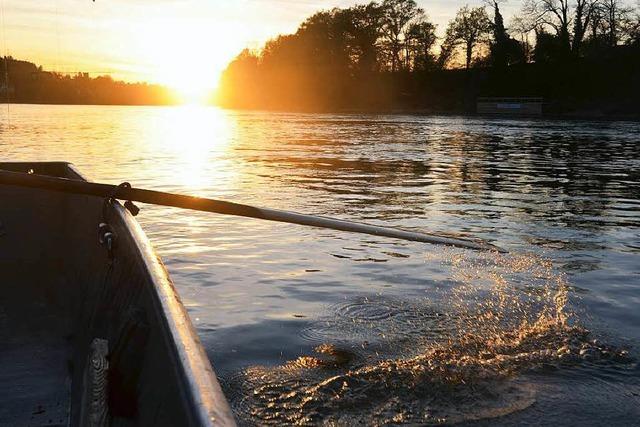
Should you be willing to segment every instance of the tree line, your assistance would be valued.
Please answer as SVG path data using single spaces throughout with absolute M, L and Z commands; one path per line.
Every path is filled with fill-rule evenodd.
M 460 108 L 471 95 L 489 95 L 498 93 L 502 96 L 545 95 L 535 89 L 544 83 L 533 84 L 531 74 L 539 71 L 540 79 L 548 78 L 547 67 L 578 70 L 586 63 L 602 62 L 613 57 L 616 65 L 632 64 L 640 53 L 640 15 L 638 6 L 633 7 L 622 0 L 525 0 L 520 12 L 506 24 L 501 9 L 502 0 L 487 0 L 477 7 L 465 6 L 459 9 L 448 24 L 442 37 L 438 37 L 436 26 L 414 0 L 385 0 L 348 7 L 321 11 L 306 19 L 293 34 L 281 35 L 269 41 L 259 50 L 246 49 L 233 60 L 222 75 L 219 101 L 225 106 L 251 108 L 323 109 L 401 106 L 406 107 L 444 105 Z M 520 72 L 527 87 L 512 82 L 501 88 L 496 75 L 517 81 Z M 454 100 L 444 101 L 441 96 L 453 96 Z
M 86 73 L 77 73 L 72 75 L 46 71 L 42 67 L 30 62 L 7 57 L 0 57 L 0 102 L 23 103 L 68 104 L 125 105 L 163 105 L 177 102 L 170 90 L 161 86 L 143 83 L 129 83 L 115 80 L 108 76 L 91 77 Z

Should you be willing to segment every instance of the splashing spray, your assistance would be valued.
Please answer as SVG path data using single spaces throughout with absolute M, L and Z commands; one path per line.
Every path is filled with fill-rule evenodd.
M 440 425 L 496 417 L 527 408 L 535 401 L 535 391 L 520 377 L 530 370 L 567 367 L 586 362 L 598 361 L 628 363 L 627 353 L 592 340 L 590 333 L 574 321 L 568 309 L 569 287 L 564 276 L 554 271 L 552 263 L 536 255 L 469 254 L 452 251 L 437 260 L 449 268 L 456 285 L 447 289 L 437 308 L 446 312 L 443 316 L 423 316 L 428 300 L 422 305 L 385 303 L 385 308 L 397 306 L 397 312 L 367 323 L 379 335 L 381 322 L 393 323 L 396 318 L 411 318 L 417 330 L 425 330 L 415 323 L 423 319 L 432 327 L 434 318 L 441 319 L 439 339 L 411 339 L 406 348 L 413 347 L 406 357 L 351 357 L 349 350 L 329 343 L 317 347 L 314 355 L 304 356 L 276 368 L 252 367 L 245 370 L 238 386 L 243 399 L 235 406 L 240 417 L 250 424 L 334 425 L 359 423 L 370 425 L 412 423 Z M 374 301 L 367 301 L 374 313 L 381 313 Z M 420 316 L 399 311 L 420 311 Z M 334 327 L 345 329 L 345 325 L 333 323 Z M 388 330 L 398 330 L 391 325 Z

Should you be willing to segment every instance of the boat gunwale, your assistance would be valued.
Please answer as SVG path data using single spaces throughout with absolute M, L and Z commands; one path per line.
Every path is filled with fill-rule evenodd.
M 192 392 L 190 397 L 198 399 L 192 403 L 198 412 L 198 424 L 203 426 L 210 425 L 223 425 L 236 426 L 231 410 L 214 373 L 212 366 L 204 350 L 199 338 L 179 295 L 164 265 L 141 227 L 128 210 L 119 203 L 115 202 L 114 207 L 125 227 L 130 231 L 137 250 L 150 278 L 153 283 L 155 301 L 160 307 L 164 316 L 161 316 L 173 340 L 172 347 L 177 350 L 176 356 L 180 360 L 179 366 L 185 369 L 184 376 Z
M 138 256 L 151 282 L 153 301 L 168 334 L 162 334 L 171 341 L 168 347 L 175 349 L 175 354 L 170 355 L 175 358 L 183 380 L 189 391 L 186 397 L 192 407 L 189 415 L 195 415 L 194 424 L 202 426 L 236 426 L 233 414 L 195 329 L 165 266 L 138 222 L 129 211 L 116 200 L 113 204 L 114 211 L 124 228 L 128 230 Z M 64 168 L 73 175 L 72 179 L 89 180 L 70 162 L 0 162 L 0 169 L 9 166 L 56 166 Z

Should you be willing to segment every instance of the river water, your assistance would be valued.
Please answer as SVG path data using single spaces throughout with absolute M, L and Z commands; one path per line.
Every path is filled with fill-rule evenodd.
M 640 334 L 640 123 L 624 122 L 509 120 L 466 117 L 300 114 L 231 111 L 202 107 L 11 106 L 1 112 L 0 157 L 3 161 L 70 161 L 93 180 L 220 198 L 226 200 L 432 232 L 445 232 L 482 238 L 509 250 L 510 255 L 482 254 L 372 237 L 143 205 L 138 218 L 168 268 L 242 424 L 382 424 L 463 422 L 484 425 L 632 425 L 640 420 L 640 372 L 636 364 Z

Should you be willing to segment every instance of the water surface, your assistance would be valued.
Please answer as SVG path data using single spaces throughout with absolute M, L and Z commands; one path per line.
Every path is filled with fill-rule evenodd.
M 1 113 L 0 150 L 2 160 L 31 161 L 69 160 L 93 180 L 221 198 L 233 201 L 427 231 L 453 232 L 482 238 L 511 250 L 512 258 L 483 260 L 478 254 L 392 240 L 143 205 L 139 219 L 168 268 L 235 409 L 244 423 L 282 422 L 286 407 L 280 397 L 293 390 L 303 393 L 326 380 L 343 375 L 353 392 L 351 406 L 364 407 L 360 399 L 374 400 L 376 387 L 394 376 L 373 377 L 389 359 L 405 367 L 461 332 L 485 337 L 487 323 L 464 320 L 464 312 L 478 308 L 499 314 L 501 333 L 512 338 L 508 323 L 538 316 L 550 302 L 556 303 L 559 289 L 565 289 L 571 323 L 591 330 L 587 340 L 597 339 L 605 348 L 629 350 L 629 360 L 601 363 L 590 360 L 559 367 L 550 359 L 546 370 L 518 361 L 508 381 L 497 374 L 490 381 L 500 392 L 490 396 L 476 394 L 462 405 L 444 405 L 439 397 L 460 398 L 460 390 L 448 388 L 427 404 L 424 396 L 381 400 L 374 420 L 390 423 L 411 422 L 417 412 L 431 411 L 444 420 L 504 424 L 627 424 L 640 418 L 640 377 L 636 364 L 640 325 L 640 124 L 628 122 L 576 122 L 448 117 L 295 114 L 227 111 L 214 108 L 100 107 L 14 105 Z M 307 422 L 368 423 L 335 402 L 314 407 L 320 415 Z M 540 336 L 535 352 L 560 350 L 556 337 Z

